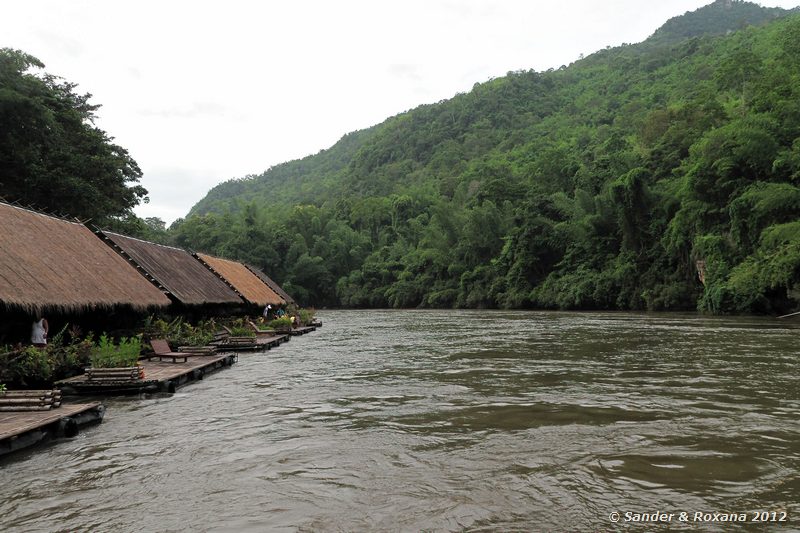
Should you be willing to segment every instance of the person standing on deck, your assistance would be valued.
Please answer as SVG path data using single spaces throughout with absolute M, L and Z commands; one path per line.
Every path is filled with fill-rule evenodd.
M 49 328 L 47 320 L 43 317 L 33 322 L 31 336 L 31 341 L 33 345 L 39 348 L 44 348 L 47 343 L 47 335 Z

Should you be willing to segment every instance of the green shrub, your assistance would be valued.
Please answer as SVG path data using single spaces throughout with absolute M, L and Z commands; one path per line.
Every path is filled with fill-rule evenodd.
M 13 360 L 9 366 L 8 371 L 9 376 L 12 380 L 24 385 L 31 381 L 49 381 L 53 375 L 53 362 L 50 353 L 46 350 L 41 349 L 33 346 L 28 346 L 22 350 L 18 356 Z
M 251 328 L 242 326 L 231 326 L 228 328 L 230 331 L 232 336 L 247 337 L 255 337 L 256 334 Z
M 184 321 L 182 317 L 178 317 L 169 322 L 162 319 L 156 319 L 150 317 L 145 320 L 144 327 L 145 333 L 151 338 L 162 338 L 166 340 L 171 344 L 177 346 L 204 346 L 213 340 L 214 335 L 217 325 L 213 320 L 203 321 L 194 326 L 189 323 Z
M 267 323 L 267 327 L 273 329 L 284 329 L 291 328 L 292 324 L 291 318 L 287 316 L 275 319 Z
M 141 351 L 141 340 L 137 337 L 122 338 L 118 345 L 114 345 L 113 340 L 104 334 L 100 338 L 98 343 L 91 352 L 91 365 L 96 368 L 129 367 L 136 365 Z
M 78 341 L 74 341 L 52 352 L 54 364 L 54 375 L 57 378 L 66 377 L 80 373 L 90 362 L 94 344 L 90 338 Z
M 0 379 L 24 387 L 31 385 L 44 386 L 49 382 L 80 374 L 89 362 L 94 346 L 91 336 L 84 338 L 78 328 L 65 325 L 61 330 L 50 337 L 47 346 L 43 348 L 30 347 L 23 348 L 8 346 L 0 346 Z
M 246 318 L 238 318 L 236 319 L 229 319 L 224 322 L 226 322 L 225 326 L 232 336 L 245 337 L 250 337 L 255 338 L 256 334 L 254 330 L 249 325 Z
M 300 322 L 300 325 L 307 325 L 311 323 L 314 317 L 315 311 L 312 307 L 307 309 L 299 309 L 298 314 Z
M 216 326 L 211 320 L 207 322 L 202 322 L 195 326 L 185 323 L 181 333 L 180 338 L 175 340 L 175 344 L 186 346 L 207 346 L 213 339 Z

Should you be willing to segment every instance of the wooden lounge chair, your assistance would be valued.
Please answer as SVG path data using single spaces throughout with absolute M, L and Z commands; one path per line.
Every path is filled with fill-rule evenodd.
M 255 331 L 257 336 L 263 335 L 268 336 L 272 336 L 284 334 L 289 332 L 291 328 L 284 328 L 276 329 L 272 328 L 267 330 L 259 328 L 257 324 L 251 321 L 247 321 L 250 328 Z
M 222 324 L 222 331 L 217 332 L 211 344 L 219 350 L 227 350 L 232 348 L 249 347 L 254 347 L 256 344 L 256 338 L 247 336 L 236 336 L 232 335 L 232 330 Z
M 276 331 L 277 330 L 271 329 L 268 330 L 260 329 L 257 324 L 251 321 L 247 321 L 247 323 L 251 329 L 255 332 L 257 336 L 271 336 L 275 335 Z
M 187 362 L 189 356 L 194 355 L 192 354 L 171 351 L 171 350 L 167 341 L 163 339 L 151 339 L 150 343 L 155 353 L 148 357 L 148 360 L 156 356 L 160 361 L 165 359 L 171 359 L 173 363 L 178 362 L 178 359 L 182 359 L 182 362 Z

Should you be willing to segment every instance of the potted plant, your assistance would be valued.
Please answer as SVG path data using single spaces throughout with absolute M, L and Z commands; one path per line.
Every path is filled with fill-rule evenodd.
M 88 380 L 138 380 L 144 378 L 144 368 L 138 363 L 141 350 L 141 341 L 139 337 L 127 337 L 120 339 L 119 344 L 115 345 L 112 339 L 103 334 L 93 349 L 90 357 L 91 367 L 86 369 Z

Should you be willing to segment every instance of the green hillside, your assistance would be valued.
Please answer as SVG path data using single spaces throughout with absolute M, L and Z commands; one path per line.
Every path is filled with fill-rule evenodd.
M 470 92 L 390 118 L 373 128 L 348 135 L 327 151 L 275 167 L 261 175 L 227 182 L 213 189 L 170 233 L 178 244 L 259 264 L 309 304 L 356 306 L 517 307 L 631 309 L 698 309 L 714 312 L 772 312 L 796 307 L 800 274 L 800 102 L 800 18 L 781 10 L 724 0 L 669 21 L 644 43 L 603 50 L 565 68 L 543 72 L 515 72 L 476 86 Z
M 653 42 L 663 43 L 670 42 L 674 43 L 694 37 L 717 35 L 724 35 L 751 26 L 761 25 L 787 15 L 788 11 L 781 8 L 766 8 L 753 3 L 742 0 L 718 0 L 687 15 L 672 18 L 654 33 L 649 40 Z

